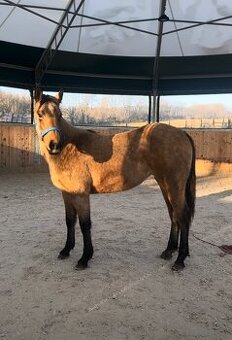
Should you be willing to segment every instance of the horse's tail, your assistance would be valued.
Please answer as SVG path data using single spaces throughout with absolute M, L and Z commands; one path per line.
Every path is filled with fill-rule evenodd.
M 190 221 L 193 219 L 195 210 L 196 187 L 196 180 L 195 165 L 196 157 L 195 146 L 193 141 L 191 137 L 186 133 L 187 136 L 190 142 L 192 149 L 192 161 L 190 170 L 186 185 L 185 198 L 186 196 L 186 202 L 188 206 L 188 220 Z

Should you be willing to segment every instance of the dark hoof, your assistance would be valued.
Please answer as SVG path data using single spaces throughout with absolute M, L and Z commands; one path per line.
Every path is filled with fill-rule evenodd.
M 75 270 L 79 271 L 84 270 L 88 267 L 88 264 L 87 263 L 83 263 L 79 262 L 81 263 L 77 262 L 79 263 L 75 266 Z
M 165 252 L 164 250 L 160 256 L 162 259 L 169 260 L 172 258 L 172 251 L 170 250 L 165 250 Z
M 69 252 L 63 250 L 59 253 L 58 258 L 58 259 L 62 259 L 61 260 L 68 258 L 70 254 L 69 253 Z
M 175 263 L 172 267 L 172 271 L 179 272 L 183 270 L 185 266 L 184 263 Z

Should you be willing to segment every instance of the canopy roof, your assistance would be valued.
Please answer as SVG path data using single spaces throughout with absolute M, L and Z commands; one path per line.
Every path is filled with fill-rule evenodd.
M 152 95 L 150 94 L 175 94 L 232 92 L 232 33 L 232 2 L 227 0 L 109 0 L 36 0 L 32 1 L 26 0 L 0 0 L 0 84 L 31 89 L 38 85 L 49 91 L 62 87 L 65 91 L 82 92 Z

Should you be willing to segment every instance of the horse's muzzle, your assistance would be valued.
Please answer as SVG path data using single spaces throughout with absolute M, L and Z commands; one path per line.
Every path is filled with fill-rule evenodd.
M 49 152 L 51 155 L 55 155 L 60 153 L 61 149 L 61 144 L 59 143 L 53 142 L 55 141 L 50 141 L 49 146 Z

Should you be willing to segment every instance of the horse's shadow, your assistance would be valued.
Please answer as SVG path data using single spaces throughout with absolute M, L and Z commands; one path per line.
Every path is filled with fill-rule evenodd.
M 86 134 L 80 134 L 79 138 L 72 142 L 76 145 L 76 146 L 79 152 L 92 156 L 94 160 L 98 163 L 101 163 L 106 162 L 110 160 L 113 154 L 113 138 L 114 134 L 102 134 L 98 132 L 91 130 L 85 130 Z M 95 141 L 96 138 L 96 143 Z

